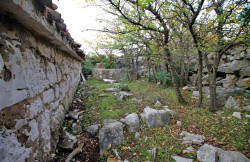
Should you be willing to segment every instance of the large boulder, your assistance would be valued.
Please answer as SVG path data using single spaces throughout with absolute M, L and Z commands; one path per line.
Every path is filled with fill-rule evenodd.
M 168 124 L 170 120 L 170 118 L 167 111 L 165 110 L 156 110 L 149 107 L 146 107 L 141 115 L 142 120 L 146 123 L 149 128 L 155 127 L 164 126 Z
M 127 124 L 129 128 L 129 131 L 130 133 L 139 131 L 140 129 L 140 123 L 138 115 L 135 113 L 133 113 L 128 115 L 124 118 L 126 119 L 121 119 L 121 121 Z
M 236 101 L 235 100 L 232 96 L 230 96 L 227 101 L 225 105 L 225 109 L 229 109 L 230 111 L 230 109 L 235 110 L 239 110 L 240 108 L 240 104 Z
M 211 145 L 205 144 L 202 146 L 201 146 L 197 152 L 197 159 L 202 162 L 218 162 L 216 161 L 225 162 L 250 162 L 250 160 L 245 156 L 239 152 L 233 151 L 225 151 L 219 148 L 217 148 Z
M 105 119 L 103 128 L 100 129 L 98 137 L 99 137 L 100 153 L 101 157 L 105 152 L 109 145 L 114 146 L 120 144 L 122 144 L 124 140 L 123 129 L 123 125 L 122 123 L 112 119 Z

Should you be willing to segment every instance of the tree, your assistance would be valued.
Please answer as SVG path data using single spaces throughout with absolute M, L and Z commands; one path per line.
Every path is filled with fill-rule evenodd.
M 217 71 L 220 61 L 221 57 L 229 50 L 236 46 L 241 44 L 246 43 L 248 30 L 249 19 L 245 19 L 241 20 L 242 15 L 248 15 L 244 13 L 244 11 L 241 15 L 243 9 L 247 4 L 247 2 L 243 0 L 236 1 L 232 0 L 210 0 L 212 1 L 199 0 L 192 3 L 187 0 L 175 0 L 174 6 L 177 8 L 176 13 L 178 14 L 181 21 L 189 30 L 191 34 L 197 50 L 199 58 L 199 91 L 201 88 L 201 79 L 202 57 L 208 70 L 209 79 L 210 97 L 210 111 L 217 111 L 216 86 L 216 79 Z M 213 57 L 212 61 L 208 59 L 208 54 L 212 53 Z
M 108 12 L 118 16 L 122 20 L 125 25 L 131 25 L 140 30 L 144 30 L 159 33 L 163 36 L 163 43 L 162 41 L 165 58 L 168 62 L 172 78 L 173 84 L 178 100 L 182 103 L 186 103 L 186 102 L 181 94 L 178 83 L 171 52 L 169 48 L 170 29 L 168 23 L 170 23 L 172 17 L 168 12 L 168 7 L 169 7 L 167 2 L 148 0 L 107 0 L 103 2 L 107 5 L 112 6 L 112 10 L 109 10 Z

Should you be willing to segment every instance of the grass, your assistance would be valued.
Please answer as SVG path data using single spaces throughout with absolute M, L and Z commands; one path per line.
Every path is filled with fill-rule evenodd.
M 80 122 L 83 127 L 86 127 L 94 123 L 102 124 L 104 119 L 114 119 L 119 120 L 127 115 L 127 114 L 135 112 L 139 115 L 146 106 L 157 109 L 162 109 L 153 106 L 158 99 L 163 105 L 168 105 L 170 109 L 177 112 L 177 117 L 172 117 L 169 125 L 163 127 L 148 129 L 145 124 L 143 124 L 144 130 L 138 133 L 142 134 L 138 140 L 134 138 L 135 133 L 129 134 L 127 129 L 125 129 L 125 139 L 124 143 L 117 147 L 120 156 L 130 161 L 152 161 L 151 153 L 147 152 L 155 147 L 157 148 L 157 155 L 155 161 L 173 161 L 172 156 L 176 155 L 184 157 L 196 159 L 196 153 L 185 153 L 181 152 L 189 145 L 183 145 L 179 133 L 182 131 L 187 131 L 191 133 L 204 135 L 206 139 L 205 143 L 218 147 L 224 150 L 239 151 L 249 157 L 249 119 L 243 117 L 248 113 L 244 112 L 242 113 L 243 119 L 238 119 L 232 116 L 233 111 L 223 111 L 220 115 L 210 112 L 207 107 L 199 108 L 196 107 L 196 100 L 191 98 L 191 92 L 185 91 L 182 92 L 183 96 L 189 103 L 188 105 L 179 104 L 174 92 L 174 88 L 162 88 L 161 86 L 141 80 L 130 82 L 126 82 L 134 95 L 137 99 L 141 100 L 141 103 L 136 102 L 129 99 L 122 101 L 118 101 L 118 95 L 115 93 L 105 92 L 99 91 L 102 89 L 114 87 L 113 86 L 97 80 L 87 80 L 88 88 L 84 91 L 91 91 L 95 94 L 83 99 L 86 109 L 82 119 Z M 114 154 L 110 149 L 102 159 L 106 159 L 110 155 Z M 242 105 L 249 105 L 249 99 L 247 100 L 242 99 Z M 176 124 L 177 120 L 182 122 L 182 126 L 178 127 Z M 99 94 L 106 94 L 108 97 L 98 97 Z M 201 146 L 195 145 L 192 145 L 196 150 Z M 91 86 L 95 86 L 96 88 L 90 90 Z

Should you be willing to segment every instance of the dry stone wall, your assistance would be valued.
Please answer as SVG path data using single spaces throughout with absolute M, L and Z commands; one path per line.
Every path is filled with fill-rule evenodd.
M 103 79 L 111 79 L 119 81 L 120 80 L 133 80 L 137 79 L 137 74 L 135 70 L 121 69 L 108 69 L 96 68 L 94 69 L 93 69 L 91 73 L 93 78 L 102 80 Z
M 59 47 L 55 43 L 60 41 L 43 37 L 38 33 L 24 25 L 16 19 L 12 18 L 10 14 L 2 14 L 0 11 L 0 161 L 49 161 L 58 141 L 60 128 L 64 119 L 64 115 L 73 99 L 74 93 L 80 80 L 81 64 L 82 59 L 72 50 L 70 54 L 65 49 L 70 50 L 67 45 L 63 46 L 63 41 Z M 30 3 L 28 7 L 34 12 L 31 1 L 25 1 L 25 3 Z M 50 38 L 53 38 L 53 32 Z M 12 1 L 4 2 L 8 3 Z

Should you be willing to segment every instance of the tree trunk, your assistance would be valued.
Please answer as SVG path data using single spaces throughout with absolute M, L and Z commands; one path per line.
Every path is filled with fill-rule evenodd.
M 202 74 L 203 68 L 202 59 L 202 55 L 199 51 L 198 53 L 198 83 L 199 97 L 198 105 L 196 106 L 201 107 L 202 105 L 203 96 L 202 87 Z
M 180 87 L 183 87 L 184 85 L 185 80 L 184 79 L 185 69 L 185 65 L 184 60 L 182 60 L 182 64 L 180 78 Z
M 214 70 L 212 73 L 210 70 L 209 74 L 210 73 L 209 79 L 210 77 L 209 81 L 210 80 L 209 86 L 210 92 L 210 102 L 209 109 L 213 112 L 215 112 L 217 109 L 217 101 L 216 86 L 216 73 L 217 73 L 215 69 Z
M 183 97 L 180 91 L 178 82 L 176 73 L 175 72 L 174 64 L 173 64 L 171 56 L 169 49 L 165 47 L 165 48 L 167 59 L 169 66 L 170 71 L 172 79 L 172 81 L 174 88 L 175 92 L 179 102 L 183 104 L 187 104 L 187 103 Z

